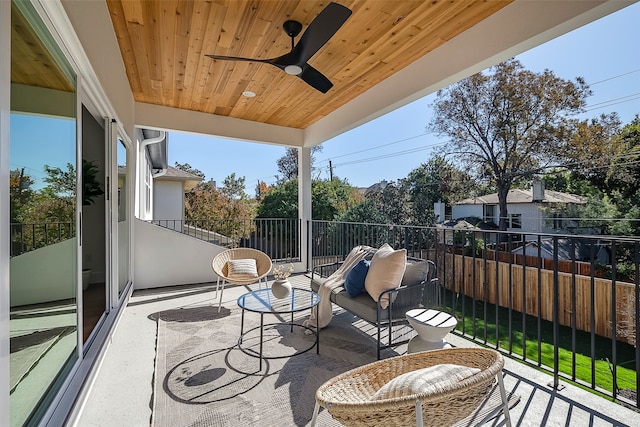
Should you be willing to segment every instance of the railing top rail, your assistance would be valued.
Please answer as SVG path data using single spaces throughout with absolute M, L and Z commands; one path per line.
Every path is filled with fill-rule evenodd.
M 335 225 L 344 224 L 356 226 L 395 228 L 400 228 L 416 230 L 429 230 L 441 232 L 466 233 L 479 233 L 501 235 L 524 235 L 536 238 L 579 239 L 584 240 L 602 240 L 629 243 L 633 243 L 640 242 L 640 236 L 621 236 L 594 234 L 575 234 L 553 233 L 522 231 L 470 229 L 450 227 L 445 227 L 436 225 L 432 226 L 408 225 L 371 223 L 336 221 L 318 220 L 311 220 L 312 223 L 318 224 L 323 223 Z

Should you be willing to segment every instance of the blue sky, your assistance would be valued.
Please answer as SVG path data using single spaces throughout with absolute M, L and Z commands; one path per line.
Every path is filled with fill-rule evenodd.
M 594 93 L 588 100 L 587 112 L 583 118 L 596 117 L 603 113 L 618 112 L 623 123 L 628 123 L 640 110 L 640 56 L 637 51 L 640 38 L 640 2 L 618 12 L 522 54 L 517 57 L 527 69 L 538 72 L 548 69 L 561 78 L 573 80 L 579 76 L 584 77 Z M 436 95 L 430 95 L 328 141 L 323 144 L 323 151 L 317 155 L 316 163 L 321 178 L 329 178 L 328 161 L 332 160 L 335 176 L 346 178 L 351 185 L 365 187 L 382 180 L 394 181 L 403 177 L 429 159 L 435 147 L 444 140 L 432 134 L 427 134 L 425 128 L 431 117 L 430 106 Z M 221 183 L 225 177 L 235 172 L 237 176 L 246 176 L 246 192 L 252 195 L 258 179 L 273 184 L 277 173 L 276 160 L 284 154 L 285 149 L 280 147 L 171 132 L 169 143 L 169 162 L 188 163 L 204 172 L 207 178 Z M 215 159 L 225 158 L 223 164 Z

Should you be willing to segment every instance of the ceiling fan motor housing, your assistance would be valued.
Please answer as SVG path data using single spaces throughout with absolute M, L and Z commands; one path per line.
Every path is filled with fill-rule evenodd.
M 294 38 L 300 33 L 302 29 L 302 25 L 300 22 L 293 20 L 288 20 L 283 23 L 283 28 L 285 32 L 289 37 Z

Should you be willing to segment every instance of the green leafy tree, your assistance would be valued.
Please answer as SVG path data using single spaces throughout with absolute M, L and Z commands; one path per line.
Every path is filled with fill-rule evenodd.
M 577 78 L 575 82 L 561 79 L 548 70 L 541 73 L 535 73 L 524 69 L 519 61 L 512 59 L 490 68 L 489 73 L 479 73 L 439 91 L 433 106 L 433 117 L 429 125 L 430 130 L 450 138 L 451 142 L 445 152 L 459 162 L 479 180 L 486 180 L 497 189 L 500 213 L 499 228 L 506 231 L 508 216 L 506 198 L 509 191 L 518 178 L 527 178 L 556 159 L 559 155 L 558 148 L 574 132 L 576 121 L 568 117 L 582 111 L 591 92 L 582 78 Z
M 411 223 L 417 225 L 433 225 L 435 219 L 433 207 L 435 202 L 442 202 L 450 204 L 463 199 L 473 194 L 482 193 L 482 186 L 473 180 L 470 175 L 458 169 L 450 162 L 440 155 L 436 155 L 412 171 L 403 181 L 403 185 L 408 194 L 408 199 L 411 205 Z
M 361 202 L 356 204 L 348 209 L 337 217 L 336 220 L 342 222 L 368 223 L 373 224 L 384 224 L 388 223 L 388 219 L 385 213 L 380 211 L 372 200 L 364 200 Z
M 612 159 L 607 170 L 606 186 L 609 193 L 617 191 L 624 200 L 628 200 L 634 205 L 640 205 L 640 198 L 638 198 L 638 188 L 640 188 L 640 153 L 640 116 L 636 115 L 632 122 L 623 127 L 614 138 L 616 145 L 620 147 L 619 154 Z
M 391 182 L 383 181 L 369 188 L 368 188 L 365 194 L 366 199 L 372 201 L 377 210 L 384 213 L 386 217 L 385 223 L 400 224 L 410 224 L 411 211 L 408 194 L 403 187 L 402 182 Z
M 325 180 L 312 180 L 312 218 L 318 220 L 333 220 L 359 200 L 355 190 L 345 181 L 334 179 L 333 181 Z M 297 180 L 283 182 L 270 188 L 257 209 L 257 218 L 298 218 L 298 185 Z
M 601 196 L 600 190 L 587 179 L 576 174 L 566 170 L 555 169 L 545 173 L 542 177 L 545 189 L 584 196 Z
M 70 163 L 67 163 L 67 170 L 63 170 L 59 167 L 51 167 L 45 164 L 44 167 L 44 172 L 48 175 L 44 178 L 44 182 L 47 183 L 47 190 L 53 194 L 61 196 L 74 196 L 76 189 L 76 174 L 74 165 Z
M 257 218 L 298 218 L 298 187 L 297 180 L 283 182 L 283 183 L 272 186 L 265 195 L 257 210 Z
M 20 169 L 16 169 L 10 172 L 9 180 L 10 186 L 10 222 L 15 223 L 19 221 L 24 207 L 28 205 L 33 196 L 34 192 L 31 187 L 34 183 L 34 182 L 29 175 L 24 173 L 24 168 Z

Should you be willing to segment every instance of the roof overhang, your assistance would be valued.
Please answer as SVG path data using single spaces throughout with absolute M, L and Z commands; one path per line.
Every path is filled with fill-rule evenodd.
M 133 98 L 131 93 L 114 94 L 114 101 L 128 111 L 127 103 L 133 105 L 132 114 L 135 125 L 143 128 L 190 132 L 228 138 L 289 146 L 306 147 L 314 146 L 482 70 L 627 6 L 635 1 L 592 0 L 570 1 L 518 0 L 504 7 L 480 22 L 346 102 L 305 128 L 300 128 L 270 124 L 260 120 L 247 120 L 221 115 L 165 106 L 160 102 L 129 101 Z M 63 5 L 91 61 L 94 72 L 106 88 L 115 80 L 121 81 L 127 77 L 108 9 L 103 2 L 77 2 L 64 0 Z

